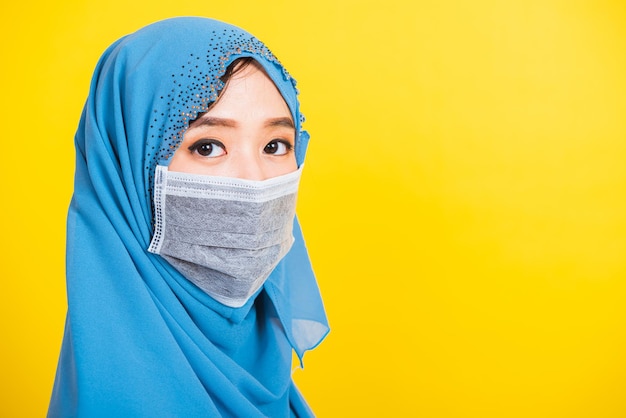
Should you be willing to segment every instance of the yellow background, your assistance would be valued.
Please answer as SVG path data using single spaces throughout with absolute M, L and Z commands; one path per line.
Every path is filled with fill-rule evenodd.
M 95 62 L 106 46 L 121 36 L 155 20 L 177 15 L 209 15 L 244 27 L 266 42 L 299 82 L 307 126 L 312 135 L 298 209 L 333 328 L 327 340 L 305 358 L 305 369 L 294 372 L 297 382 L 319 417 L 626 417 L 626 6 L 622 0 L 494 0 L 360 1 L 356 0 L 175 2 L 171 1 L 4 1 L 1 8 L 2 51 L 0 55 L 2 138 L 0 172 L 0 417 L 39 417 L 45 414 L 53 380 L 65 316 L 64 261 L 65 214 L 72 190 L 74 133 Z

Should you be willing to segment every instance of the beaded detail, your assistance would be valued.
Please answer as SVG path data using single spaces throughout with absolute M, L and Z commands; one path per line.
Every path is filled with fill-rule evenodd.
M 152 186 L 156 164 L 168 161 L 180 145 L 191 121 L 195 120 L 200 113 L 206 112 L 211 104 L 216 100 L 224 85 L 221 79 L 230 63 L 241 56 L 259 57 L 273 63 L 282 70 L 283 79 L 291 82 L 297 94 L 296 82 L 271 51 L 260 41 L 251 35 L 229 28 L 214 32 L 206 44 L 211 45 L 203 57 L 191 52 L 179 72 L 171 74 L 172 87 L 168 94 L 159 97 L 160 109 L 169 109 L 169 115 L 154 108 L 150 133 L 151 143 L 155 143 L 154 138 L 162 138 L 158 151 L 151 145 L 146 159 L 149 182 Z M 300 127 L 305 118 L 300 115 Z

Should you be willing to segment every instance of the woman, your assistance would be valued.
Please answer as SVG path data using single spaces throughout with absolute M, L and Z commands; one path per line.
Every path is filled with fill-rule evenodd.
M 68 216 L 67 251 L 68 318 L 48 416 L 198 417 L 203 416 L 308 416 L 313 415 L 291 380 L 291 350 L 301 359 L 305 351 L 315 347 L 329 331 L 325 314 L 295 213 L 295 195 L 309 135 L 302 128 L 295 82 L 263 43 L 236 27 L 205 18 L 177 18 L 155 23 L 115 42 L 103 55 L 98 64 L 76 136 L 77 155 L 75 189 Z

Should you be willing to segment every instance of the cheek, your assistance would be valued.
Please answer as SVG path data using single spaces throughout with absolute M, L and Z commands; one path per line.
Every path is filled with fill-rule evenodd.
M 190 164 L 186 160 L 190 153 L 186 153 L 180 146 L 175 152 L 171 159 L 168 170 L 172 171 L 185 172 L 185 168 Z
M 296 154 L 292 153 L 282 161 L 273 164 L 269 167 L 268 171 L 269 177 L 275 177 L 293 172 L 297 170 L 297 165 L 295 155 Z
M 297 170 L 298 168 L 297 162 L 296 159 L 295 152 L 291 152 L 290 154 L 290 158 L 288 160 L 288 164 L 289 168 L 288 172 L 292 172 Z

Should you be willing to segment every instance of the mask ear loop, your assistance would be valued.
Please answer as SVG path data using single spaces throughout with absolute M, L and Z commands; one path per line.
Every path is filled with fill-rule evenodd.
M 168 168 L 165 166 L 157 165 L 155 171 L 154 192 L 154 198 L 155 224 L 153 237 L 148 248 L 148 252 L 158 254 L 161 248 L 163 240 L 163 233 L 165 229 L 165 216 L 164 218 L 166 200 L 165 197 L 165 192 L 167 184 L 167 176 Z

